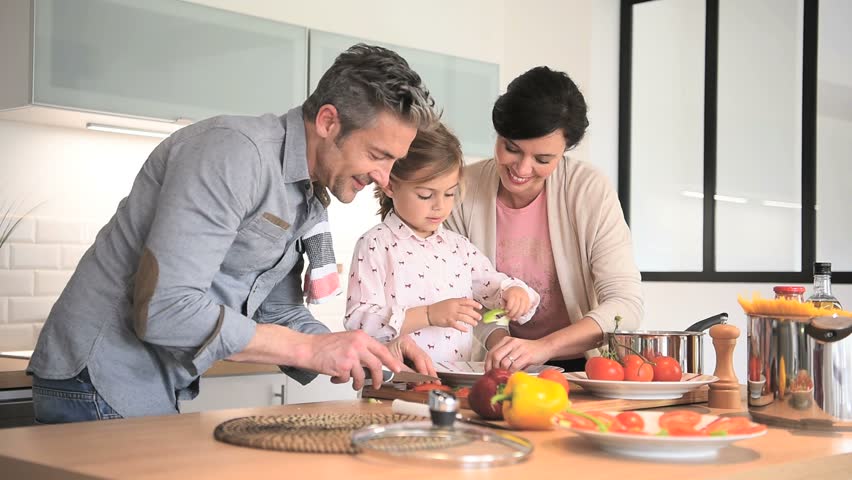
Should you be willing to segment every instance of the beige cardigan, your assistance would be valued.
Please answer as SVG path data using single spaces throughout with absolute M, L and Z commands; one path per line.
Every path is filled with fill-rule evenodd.
M 639 271 L 634 260 L 630 231 L 625 221 L 617 195 L 605 176 L 589 164 L 568 158 L 560 161 L 556 169 L 546 181 L 546 187 L 549 231 L 558 278 L 571 324 L 586 316 L 596 321 L 604 332 L 612 332 L 615 327 L 614 317 L 619 314 L 623 319 L 619 325 L 619 330 L 638 330 L 643 314 L 643 304 Z M 445 224 L 448 228 L 467 237 L 494 262 L 496 253 L 496 203 L 499 179 L 494 159 L 489 159 L 464 167 L 464 197 Z M 597 350 L 587 351 L 587 356 L 597 355 Z

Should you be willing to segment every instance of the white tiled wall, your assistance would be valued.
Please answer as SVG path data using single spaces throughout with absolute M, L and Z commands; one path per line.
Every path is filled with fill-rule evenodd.
M 54 217 L 32 216 L 21 221 L 5 245 L 0 250 L 0 350 L 30 349 L 34 345 L 42 325 L 54 303 L 70 278 L 81 256 L 93 241 L 91 222 L 60 219 Z
M 36 209 L 21 221 L 7 242 L 0 250 L 0 350 L 28 350 L 33 348 L 42 326 L 52 306 L 67 283 L 83 254 L 93 242 L 97 232 L 110 217 L 121 199 L 127 194 L 140 167 L 159 140 L 155 139 L 4 121 L 0 122 L 0 213 L 13 204 L 12 213 L 20 215 L 37 205 Z

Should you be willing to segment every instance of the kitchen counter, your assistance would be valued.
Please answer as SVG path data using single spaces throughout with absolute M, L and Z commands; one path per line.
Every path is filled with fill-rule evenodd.
M 0 390 L 7 389 L 13 389 L 30 388 L 32 384 L 31 379 L 25 372 L 29 361 L 25 359 L 0 357 Z M 204 377 L 214 377 L 257 374 L 272 373 L 281 373 L 277 366 L 260 364 L 223 361 L 220 361 L 215 363 L 208 371 L 203 374 Z
M 771 428 L 766 436 L 740 442 L 723 450 L 714 462 L 674 463 L 626 459 L 604 453 L 568 431 L 524 432 L 520 434 L 534 442 L 535 450 L 529 460 L 517 465 L 482 470 L 466 471 L 444 467 L 369 459 L 359 456 L 284 453 L 233 446 L 215 441 L 212 432 L 223 421 L 241 416 L 331 412 L 390 412 L 390 402 L 346 401 L 248 409 L 227 410 L 179 415 L 0 430 L 0 470 L 10 478 L 206 478 L 311 478 L 384 479 L 485 478 L 627 478 L 633 479 L 716 478 L 780 479 L 803 478 L 847 478 L 852 469 L 852 433 L 828 433 L 800 432 Z M 702 406 L 691 406 L 701 413 L 723 413 L 731 410 L 711 410 Z
M 25 372 L 29 360 L 13 358 L 0 357 L 0 390 L 30 388 L 32 384 L 31 379 Z

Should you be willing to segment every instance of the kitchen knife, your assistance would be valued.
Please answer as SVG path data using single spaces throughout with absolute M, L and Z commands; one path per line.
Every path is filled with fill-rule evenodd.
M 431 417 L 431 413 L 428 405 L 419 403 L 411 402 L 399 399 L 395 399 L 392 403 L 392 411 L 399 414 L 426 417 Z M 496 423 L 483 420 L 463 415 L 460 413 L 456 413 L 456 420 L 469 424 L 491 428 L 505 430 L 511 430 L 511 428 Z
M 383 379 L 383 383 L 424 383 L 437 381 L 441 380 L 437 377 L 435 377 L 418 373 L 413 371 L 400 371 L 398 374 L 384 368 L 382 369 Z M 372 382 L 370 370 L 365 368 L 366 381 L 364 385 L 372 385 Z

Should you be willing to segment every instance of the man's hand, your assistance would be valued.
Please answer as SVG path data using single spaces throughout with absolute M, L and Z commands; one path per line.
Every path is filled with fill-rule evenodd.
M 307 335 L 306 354 L 307 362 L 299 367 L 320 373 L 330 375 L 332 383 L 345 383 L 353 380 L 353 389 L 358 390 L 363 387 L 365 379 L 365 367 L 369 370 L 374 386 L 379 386 L 383 384 L 382 365 L 386 366 L 395 373 L 400 371 L 403 367 L 402 362 L 396 358 L 387 347 L 369 336 L 361 330 L 317 335 Z
M 504 309 L 507 315 L 510 319 L 515 320 L 527 313 L 530 309 L 531 303 L 528 293 L 522 288 L 517 286 L 513 286 L 504 291 L 502 295 L 504 302 Z
M 468 332 L 472 326 L 476 326 L 481 317 L 477 311 L 483 307 L 475 301 L 467 298 L 453 298 L 429 305 L 427 308 L 427 317 L 430 325 L 434 326 L 454 328 L 463 332 Z
M 331 376 L 332 383 L 344 383 L 353 380 L 353 389 L 357 390 L 363 387 L 365 378 L 365 367 L 369 370 L 374 385 L 382 385 L 382 364 L 395 373 L 399 372 L 403 366 L 402 362 L 393 356 L 386 346 L 377 341 L 361 330 L 345 332 L 321 334 L 304 334 L 276 324 L 259 324 L 252 339 L 244 350 L 229 357 L 232 361 L 249 362 L 289 366 Z
M 388 346 L 391 353 L 395 358 L 401 361 L 408 359 L 413 366 L 416 372 L 430 376 L 437 377 L 437 374 L 430 356 L 422 349 L 407 335 L 403 335 L 393 340 Z M 405 365 L 403 368 L 409 368 Z

